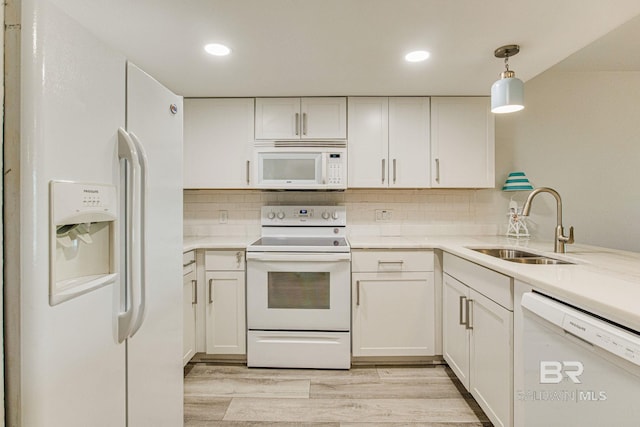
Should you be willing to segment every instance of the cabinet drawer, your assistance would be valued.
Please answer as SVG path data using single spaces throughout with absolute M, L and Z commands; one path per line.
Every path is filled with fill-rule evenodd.
M 226 250 L 207 250 L 205 254 L 205 270 L 219 270 L 230 271 L 234 270 L 243 271 L 245 268 L 245 252 L 242 250 L 234 250 L 230 251 Z
M 352 272 L 391 272 L 414 271 L 433 271 L 434 265 L 433 251 L 428 250 L 424 251 L 374 250 L 368 250 L 364 251 L 352 251 Z
M 194 271 L 195 271 L 195 251 L 191 251 L 183 253 L 183 276 L 189 274 Z
M 509 310 L 513 311 L 513 284 L 512 278 L 456 256 L 445 252 L 444 254 L 443 267 L 444 272 L 446 273 Z

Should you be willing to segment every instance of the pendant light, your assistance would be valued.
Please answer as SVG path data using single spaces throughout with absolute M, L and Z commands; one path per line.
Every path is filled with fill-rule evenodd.
M 492 85 L 491 92 L 491 111 L 494 113 L 510 113 L 524 109 L 524 88 L 523 82 L 519 79 L 515 78 L 515 73 L 509 69 L 508 61 L 509 57 L 516 55 L 521 48 L 517 45 L 505 45 L 495 50 L 494 55 L 498 58 L 504 58 L 505 62 L 505 71 L 500 74 L 501 78 Z

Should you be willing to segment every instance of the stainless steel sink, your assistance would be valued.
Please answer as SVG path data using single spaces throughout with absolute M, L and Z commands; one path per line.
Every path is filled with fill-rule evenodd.
M 525 264 L 539 264 L 548 265 L 569 264 L 573 264 L 573 263 L 566 261 L 561 260 L 547 257 L 543 257 L 537 256 L 538 257 L 514 258 L 506 258 L 505 260 L 518 263 Z
M 539 257 L 539 255 L 519 250 L 514 249 L 494 248 L 472 248 L 473 250 L 484 254 L 503 259 L 519 258 L 534 257 Z
M 511 262 L 525 264 L 547 265 L 574 264 L 570 262 L 537 254 L 515 249 L 497 248 L 469 248 L 475 251 L 481 253 Z

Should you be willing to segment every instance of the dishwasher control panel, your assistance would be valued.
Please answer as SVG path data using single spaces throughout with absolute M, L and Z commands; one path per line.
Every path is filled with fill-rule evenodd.
M 640 336 L 634 341 L 631 333 L 619 330 L 615 326 L 607 324 L 598 320 L 597 327 L 587 316 L 583 319 L 569 314 L 565 314 L 562 323 L 562 328 L 566 331 L 582 339 L 631 362 L 640 367 Z

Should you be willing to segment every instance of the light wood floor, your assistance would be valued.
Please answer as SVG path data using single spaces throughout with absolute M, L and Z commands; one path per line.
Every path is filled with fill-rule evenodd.
M 446 366 L 412 367 L 373 367 L 353 368 L 348 371 L 323 370 L 264 369 L 196 363 L 185 367 L 185 426 L 318 426 L 347 427 L 380 425 L 389 427 L 410 425 L 417 426 L 442 427 L 462 426 L 469 427 L 492 426 L 486 416 Z

